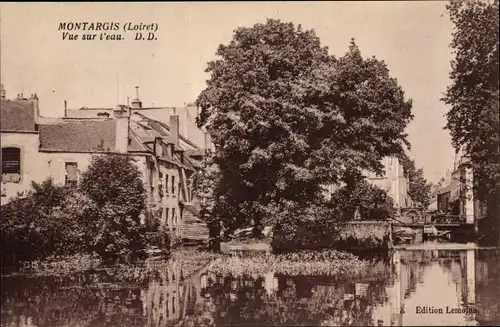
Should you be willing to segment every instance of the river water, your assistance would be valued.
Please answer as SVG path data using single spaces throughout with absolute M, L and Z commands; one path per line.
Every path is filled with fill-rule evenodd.
M 174 263 L 154 274 L 145 274 L 138 269 L 120 270 L 113 267 L 64 276 L 38 276 L 14 275 L 2 277 L 1 313 L 1 326 L 33 326 L 46 327 L 69 326 L 245 326 L 294 325 L 352 326 L 471 325 L 496 325 L 500 323 L 500 257 L 498 249 L 455 249 L 450 245 L 445 249 L 400 249 L 391 253 L 369 258 L 372 262 L 370 268 L 354 280 L 340 277 L 279 275 L 271 272 L 264 275 L 234 277 L 227 275 L 216 275 L 207 267 L 186 279 L 183 265 Z

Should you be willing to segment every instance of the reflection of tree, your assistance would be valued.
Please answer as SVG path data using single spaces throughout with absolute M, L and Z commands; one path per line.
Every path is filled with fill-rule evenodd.
M 482 325 L 500 325 L 500 300 L 498 302 L 500 286 L 500 268 L 498 263 L 500 259 L 500 255 L 499 250 L 478 250 L 476 258 L 476 299 L 478 311 L 479 312 L 476 316 L 477 321 Z
M 76 326 L 111 326 L 115 325 L 140 326 L 144 325 L 142 318 L 142 307 L 140 299 L 140 289 L 128 288 L 110 289 L 98 284 L 96 288 L 85 285 L 78 287 L 72 287 L 74 278 L 68 277 L 45 277 L 43 278 L 24 278 L 17 280 L 11 278 L 8 283 L 2 281 L 2 325 L 8 325 L 14 323 L 17 318 L 22 316 L 31 317 L 34 325 L 39 327 Z M 18 305 L 21 298 L 23 305 Z M 19 288 L 19 282 L 23 287 Z
M 140 266 L 119 266 L 61 276 L 11 276 L 2 278 L 2 326 L 13 324 L 20 317 L 29 317 L 34 325 L 39 327 L 78 326 L 146 326 L 149 321 L 153 326 L 165 325 L 168 314 L 168 303 L 172 309 L 173 302 L 172 295 L 179 296 L 176 286 L 183 272 L 180 265 L 162 263 Z
M 274 292 L 267 292 L 264 278 L 245 275 L 240 277 L 226 276 L 218 276 L 210 281 L 202 293 L 202 297 L 211 299 L 213 312 L 207 312 L 206 304 L 203 311 L 196 312 L 194 316 L 188 317 L 177 326 L 190 326 L 197 323 L 202 315 L 211 316 L 215 325 L 279 325 L 283 326 L 298 325 L 317 325 L 323 323 L 362 326 L 372 326 L 372 306 L 376 303 L 383 303 L 387 298 L 383 283 L 367 283 L 368 291 L 364 294 L 357 294 L 352 298 L 348 297 L 354 290 L 354 283 L 345 281 L 339 282 L 330 277 L 296 276 L 292 277 L 278 276 L 279 289 Z
M 229 275 L 215 275 L 208 267 L 187 279 L 182 279 L 182 266 L 173 266 L 168 269 L 162 263 L 155 268 L 121 267 L 63 276 L 38 277 L 12 276 L 2 279 L 2 315 L 1 326 L 18 326 L 18 318 L 29 317 L 34 325 L 39 327 L 78 326 L 169 326 L 177 319 L 181 320 L 174 326 L 257 325 L 318 325 L 322 324 L 368 326 L 373 325 L 374 308 L 387 306 L 388 297 L 387 288 L 394 282 L 393 277 L 399 276 L 401 290 L 407 294 L 420 282 L 427 265 L 438 264 L 447 271 L 451 268 L 451 276 L 459 278 L 458 282 L 462 283 L 463 272 L 458 262 L 460 256 L 457 251 L 419 251 L 415 253 L 401 253 L 401 264 L 396 267 L 387 262 L 377 261 L 355 279 L 339 276 L 297 276 L 281 275 L 236 277 Z M 479 251 L 476 257 L 476 300 L 479 311 L 476 319 L 486 325 L 499 320 L 498 288 L 500 284 L 499 253 L 494 251 L 486 253 Z M 395 295 L 388 291 L 393 301 Z M 427 263 L 421 266 L 419 259 Z M 171 301 L 174 293 L 177 301 Z M 171 308 L 175 303 L 175 314 Z

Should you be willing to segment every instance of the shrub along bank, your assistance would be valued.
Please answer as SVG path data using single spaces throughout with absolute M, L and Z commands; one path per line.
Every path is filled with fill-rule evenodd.
M 9 266 L 17 263 L 78 254 L 96 254 L 104 260 L 143 255 L 149 245 L 166 248 L 169 243 L 168 235 L 153 222 L 141 224 L 141 216 L 145 211 L 145 191 L 140 172 L 130 157 L 118 155 L 96 155 L 92 159 L 88 170 L 83 173 L 80 183 L 74 187 L 56 185 L 49 179 L 40 184 L 32 183 L 33 187 L 26 196 L 16 198 L 0 208 L 0 214 L 2 266 Z

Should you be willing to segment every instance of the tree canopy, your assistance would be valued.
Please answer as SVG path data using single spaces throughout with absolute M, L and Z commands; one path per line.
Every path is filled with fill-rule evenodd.
M 453 1 L 447 6 L 454 28 L 451 46 L 454 51 L 455 58 L 451 63 L 452 70 L 450 74 L 452 82 L 446 91 L 443 101 L 451 107 L 447 114 L 447 120 L 446 128 L 450 131 L 453 144 L 457 150 L 462 149 L 471 159 L 475 175 L 474 189 L 477 196 L 490 204 L 490 209 L 497 207 L 500 190 L 499 115 L 499 32 L 499 1 L 460 1 Z
M 330 55 L 312 30 L 304 30 L 299 26 L 271 19 L 264 24 L 237 28 L 229 45 L 219 45 L 216 60 L 209 62 L 206 71 L 211 74 L 206 87 L 198 97 L 197 104 L 201 109 L 198 125 L 204 125 L 211 134 L 215 145 L 214 162 L 220 169 L 220 184 L 225 185 L 219 190 L 218 197 L 224 197 L 224 209 L 220 217 L 232 217 L 237 212 L 241 219 L 257 221 L 271 212 L 278 212 L 290 203 L 300 206 L 309 206 L 317 203 L 322 191 L 321 185 L 339 183 L 347 173 L 360 172 L 364 169 L 379 171 L 382 167 L 380 161 L 384 156 L 400 154 L 408 143 L 405 129 L 411 118 L 412 101 L 405 99 L 403 90 L 391 76 L 385 63 L 373 57 L 365 59 L 353 39 L 347 53 L 339 58 Z
M 89 168 L 83 173 L 79 188 L 84 195 L 97 205 L 98 211 L 94 217 L 88 217 L 89 228 L 94 231 L 92 246 L 97 253 L 102 256 L 113 256 L 125 254 L 145 248 L 144 228 L 140 221 L 140 214 L 146 209 L 146 194 L 140 171 L 135 164 L 134 159 L 127 155 L 93 155 Z

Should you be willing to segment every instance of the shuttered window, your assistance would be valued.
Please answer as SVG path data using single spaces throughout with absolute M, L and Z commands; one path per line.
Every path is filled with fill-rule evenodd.
M 7 147 L 9 148 L 2 148 L 2 174 L 21 174 L 21 161 L 20 154 L 21 152 L 19 148 Z
M 160 200 L 163 199 L 163 175 L 160 171 L 159 173 L 158 188 L 158 193 Z

